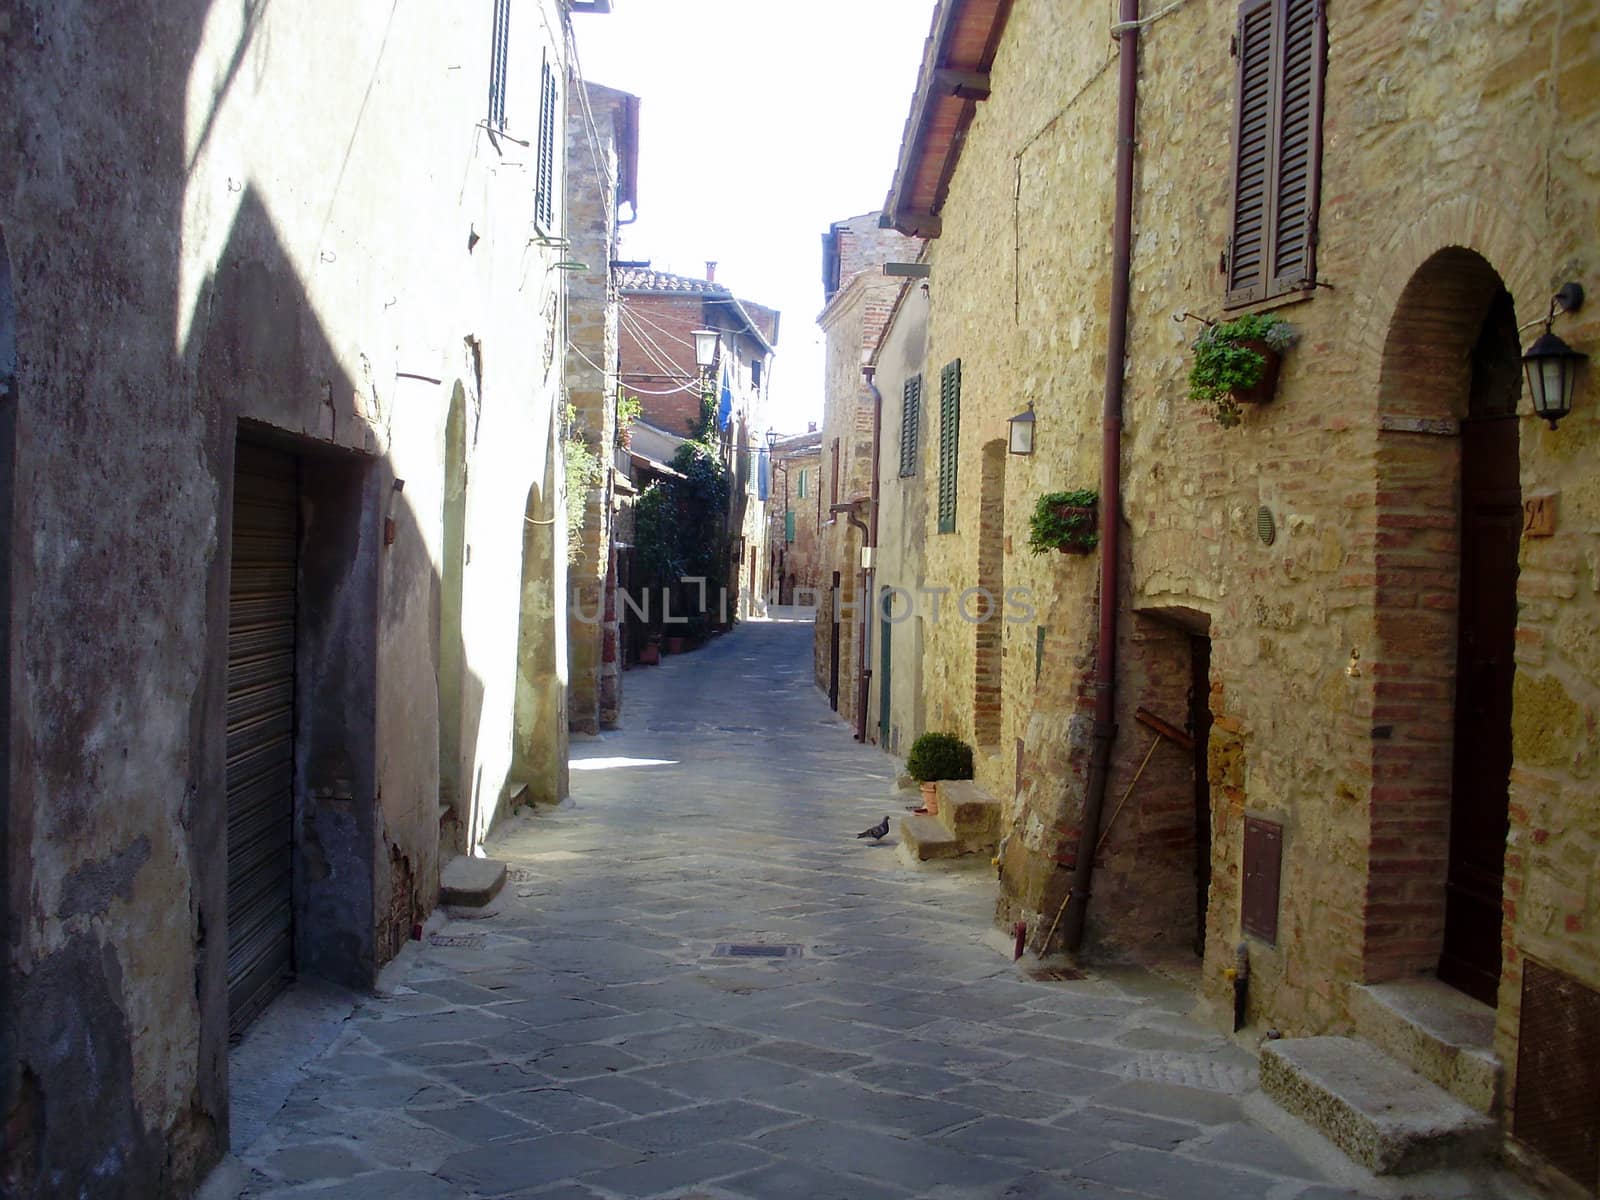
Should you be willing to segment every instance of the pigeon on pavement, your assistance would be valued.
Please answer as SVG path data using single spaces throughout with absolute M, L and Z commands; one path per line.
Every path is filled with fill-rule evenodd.
M 888 834 L 890 818 L 887 814 L 880 823 L 856 835 L 857 839 L 870 838 L 876 840 L 881 840 Z

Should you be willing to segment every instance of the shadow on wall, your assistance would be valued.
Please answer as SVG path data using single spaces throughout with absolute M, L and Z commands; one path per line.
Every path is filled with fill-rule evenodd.
M 17 362 L 17 310 L 3 220 L 0 220 L 0 529 L 4 540 L 0 544 L 0 687 L 0 937 L 7 948 L 19 946 L 21 934 L 17 919 L 24 910 L 25 897 L 13 896 L 11 787 L 10 652 L 10 601 L 12 505 Z M 13 969 L 9 960 L 0 964 L 0 1063 L 15 1063 L 16 1024 L 12 1017 Z M 10 1070 L 0 1081 L 0 1127 L 9 1141 L 9 1123 L 4 1120 L 11 1111 L 12 1083 Z M 0 1185 L 9 1184 L 4 1155 L 0 1155 Z

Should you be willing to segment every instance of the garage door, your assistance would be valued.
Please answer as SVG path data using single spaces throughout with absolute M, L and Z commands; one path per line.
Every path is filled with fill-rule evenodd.
M 296 641 L 296 584 L 299 525 L 297 459 L 281 452 L 241 444 L 237 449 L 230 588 L 227 714 L 228 981 L 230 1032 L 241 1032 L 293 975 L 293 933 L 294 672 Z

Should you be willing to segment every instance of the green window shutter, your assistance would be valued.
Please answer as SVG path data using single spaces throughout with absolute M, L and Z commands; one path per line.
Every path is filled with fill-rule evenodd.
M 920 374 L 907 380 L 904 385 L 901 435 L 899 476 L 904 477 L 916 474 L 919 447 L 918 440 L 922 380 Z
M 941 372 L 938 510 L 938 532 L 943 533 L 953 532 L 955 528 L 960 395 L 960 359 L 945 364 Z
M 801 469 L 798 476 L 798 498 L 804 499 L 807 495 L 807 473 L 806 469 Z
M 539 228 L 548 234 L 554 232 L 556 210 L 554 193 L 557 173 L 556 146 L 558 96 L 556 74 L 546 57 L 542 67 L 540 120 L 536 153 L 536 175 L 535 220 Z
M 795 514 L 793 510 L 789 510 L 785 512 L 785 539 L 786 543 L 793 543 L 795 540 Z

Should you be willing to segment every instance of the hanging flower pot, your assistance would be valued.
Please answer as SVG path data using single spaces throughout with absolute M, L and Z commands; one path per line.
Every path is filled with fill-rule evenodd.
M 1075 491 L 1048 493 L 1039 497 L 1029 523 L 1030 530 L 1029 547 L 1034 554 L 1041 554 L 1054 550 L 1066 554 L 1087 555 L 1097 547 L 1098 494 L 1091 489 L 1080 489 Z
M 1281 318 L 1268 314 L 1247 314 L 1229 321 L 1209 324 L 1197 337 L 1193 346 L 1194 358 L 1188 378 L 1189 396 L 1203 405 L 1218 424 L 1229 427 L 1239 424 L 1242 414 L 1241 404 L 1263 404 L 1273 399 L 1281 367 L 1281 355 L 1297 338 L 1293 328 Z

